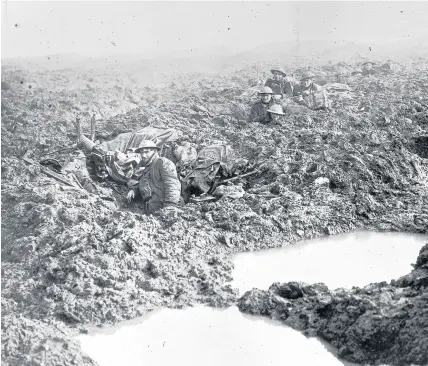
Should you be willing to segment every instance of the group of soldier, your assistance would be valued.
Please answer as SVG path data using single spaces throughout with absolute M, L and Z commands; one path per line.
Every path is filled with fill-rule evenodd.
M 178 207 L 184 202 L 181 198 L 181 185 L 177 175 L 175 164 L 170 160 L 159 155 L 159 148 L 152 140 L 143 140 L 132 153 L 140 154 L 139 173 L 134 182 L 139 182 L 130 188 L 127 197 L 128 203 L 138 198 L 144 202 L 144 213 L 150 214 L 163 208 L 170 207 Z M 310 108 L 314 108 L 314 95 L 322 88 L 314 82 L 315 74 L 310 70 L 304 72 L 298 83 L 282 69 L 272 69 L 272 78 L 267 79 L 259 93 L 260 99 L 251 109 L 249 121 L 253 122 L 281 124 L 284 114 L 283 106 L 280 102 L 286 98 L 291 98 L 297 102 Z M 351 72 L 353 77 L 360 77 L 366 75 L 371 75 L 375 72 L 372 67 L 374 63 L 366 62 L 363 69 L 357 68 Z M 335 74 L 338 78 L 343 75 Z
M 316 75 L 310 70 L 305 71 L 302 75 L 299 83 L 289 74 L 280 68 L 271 69 L 272 77 L 266 80 L 259 92 L 260 100 L 253 105 L 248 120 L 250 122 L 258 122 L 264 124 L 274 123 L 275 124 L 282 124 L 284 113 L 283 101 L 286 99 L 291 99 L 298 103 L 311 109 L 323 109 L 327 107 L 327 95 L 321 86 L 315 83 Z M 353 82 L 362 77 L 376 74 L 376 70 L 373 69 L 374 62 L 368 61 L 363 64 L 363 68 L 355 68 L 350 74 L 351 80 L 345 72 L 340 71 L 335 74 L 335 82 L 347 84 Z

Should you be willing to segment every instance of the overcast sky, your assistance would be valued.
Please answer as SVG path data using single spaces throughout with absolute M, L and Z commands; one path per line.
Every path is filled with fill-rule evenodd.
M 31 2 L 2 1 L 2 57 L 35 56 L 72 52 L 92 56 L 184 50 L 203 48 L 222 47 L 239 51 L 263 44 L 297 39 L 297 29 L 301 40 L 318 39 L 329 39 L 351 41 L 381 41 L 419 37 L 428 31 L 428 26 L 423 24 L 428 18 L 428 2 L 219 2 L 109 2 L 101 1 L 89 2 L 77 1 Z

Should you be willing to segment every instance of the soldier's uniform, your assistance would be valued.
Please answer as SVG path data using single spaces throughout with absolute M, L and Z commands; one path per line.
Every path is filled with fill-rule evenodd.
M 271 78 L 270 78 L 268 79 L 267 79 L 264 85 L 270 87 L 272 90 L 274 95 L 283 94 L 283 85 L 282 81 L 278 81 Z
M 323 92 L 321 96 L 318 92 L 321 88 L 318 84 L 312 83 L 309 86 L 305 87 L 302 85 L 299 87 L 296 94 L 302 96 L 303 100 L 298 103 L 306 106 L 311 109 L 315 110 L 326 105 L 326 96 Z
M 150 214 L 166 206 L 179 204 L 181 192 L 181 185 L 178 179 L 176 169 L 173 162 L 166 158 L 157 156 L 143 171 L 139 180 L 138 187 L 134 187 L 135 192 L 139 191 L 143 200 L 145 203 L 145 213 Z
M 366 62 L 362 65 L 366 66 L 364 65 L 371 64 L 372 66 L 372 68 L 371 69 L 367 69 L 365 66 L 362 73 L 364 76 L 374 75 L 377 74 L 377 71 L 373 69 L 374 63 L 372 62 Z
M 248 121 L 250 122 L 254 122 L 267 123 L 271 121 L 271 118 L 269 113 L 267 112 L 270 107 L 275 103 L 272 99 L 270 102 L 266 104 L 259 101 L 254 104 L 251 110 L 250 115 Z
M 371 75 L 375 75 L 377 74 L 376 70 L 372 69 L 368 70 L 367 69 L 363 69 L 362 75 L 363 74 L 365 76 Z

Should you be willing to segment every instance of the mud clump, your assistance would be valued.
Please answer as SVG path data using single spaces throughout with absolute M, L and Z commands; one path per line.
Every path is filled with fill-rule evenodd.
M 46 342 L 55 335 L 67 342 L 78 332 L 94 325 L 111 324 L 138 316 L 158 307 L 181 307 L 201 304 L 223 307 L 236 303 L 238 294 L 230 285 L 233 266 L 229 258 L 232 253 L 280 246 L 301 240 L 353 231 L 358 228 L 426 233 L 428 229 L 427 160 L 410 149 L 409 140 L 427 134 L 420 105 L 425 102 L 428 80 L 426 75 L 405 72 L 391 76 L 378 75 L 376 83 L 362 84 L 353 98 L 345 100 L 337 110 L 316 112 L 301 108 L 290 101 L 284 127 L 246 123 L 246 119 L 255 97 L 243 92 L 248 89 L 249 69 L 222 74 L 215 78 L 205 75 L 175 75 L 175 85 L 162 94 L 150 87 L 132 89 L 134 94 L 143 93 L 138 102 L 121 104 L 126 91 L 115 87 L 101 88 L 98 84 L 82 85 L 89 77 L 81 75 L 78 85 L 71 89 L 59 86 L 74 84 L 68 71 L 45 74 L 5 70 L 4 80 L 12 86 L 2 94 L 2 251 L 2 313 L 3 319 L 2 359 L 10 364 L 38 364 L 40 355 L 11 327 L 18 322 L 46 330 L 39 334 L 30 330 L 27 337 Z M 30 147 L 33 160 L 74 144 L 75 102 L 86 122 L 90 121 L 92 101 L 101 117 L 97 121 L 97 135 L 102 141 L 122 132 L 136 130 L 146 125 L 180 129 L 191 144 L 202 147 L 218 140 L 230 145 L 240 158 L 251 160 L 258 167 L 258 173 L 224 187 L 224 191 L 233 191 L 235 184 L 243 188 L 234 199 L 223 197 L 215 202 L 189 204 L 172 212 L 166 209 L 152 216 L 142 216 L 137 204 L 127 205 L 122 187 L 94 181 L 95 192 L 64 185 L 41 172 L 40 167 L 25 164 L 20 157 Z M 270 290 L 268 302 L 259 291 L 260 314 L 270 315 L 275 305 L 295 302 L 304 305 L 324 288 L 289 284 L 279 290 L 280 296 Z M 415 288 L 410 285 L 394 288 L 395 299 L 388 311 L 392 314 L 411 298 L 406 296 Z M 376 339 L 386 339 L 393 345 L 405 328 L 412 335 L 411 324 L 392 329 L 382 317 L 381 322 L 388 331 Z M 344 355 L 350 351 L 366 356 L 369 339 L 366 343 L 338 344 Z M 44 365 L 67 364 L 68 354 L 61 363 L 50 347 Z M 336 308 L 327 302 L 317 315 L 324 323 Z M 349 299 L 350 320 L 359 314 L 359 299 Z M 73 150 L 53 154 L 63 165 L 73 158 Z M 41 99 L 40 80 L 55 87 Z M 374 287 L 373 291 L 380 299 L 383 287 Z M 311 322 L 303 317 L 296 324 Z M 419 314 L 416 306 L 408 314 Z M 85 364 L 80 355 L 77 364 Z M 331 337 L 326 329 L 324 339 Z
M 389 285 L 385 282 L 368 285 L 362 288 L 329 290 L 324 284 L 309 285 L 304 283 L 275 283 L 267 291 L 251 290 L 238 300 L 238 307 L 242 312 L 257 315 L 262 315 L 281 320 L 287 325 L 310 337 L 317 336 L 331 343 L 338 351 L 338 356 L 348 361 L 363 364 L 381 364 L 396 365 L 409 364 L 424 365 L 428 363 L 428 338 L 426 332 L 428 325 L 428 312 L 427 308 L 428 294 L 428 243 L 420 251 L 414 270 L 409 274 L 393 281 Z

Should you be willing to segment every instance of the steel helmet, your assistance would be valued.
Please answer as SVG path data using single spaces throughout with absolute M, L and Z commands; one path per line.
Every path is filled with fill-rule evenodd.
M 271 73 L 278 72 L 284 75 L 285 76 L 288 74 L 281 68 L 273 68 L 275 69 L 271 69 Z
M 352 75 L 354 75 L 360 73 L 362 74 L 362 69 L 360 68 L 356 68 L 356 69 L 352 71 Z
M 309 79 L 310 78 L 314 78 L 315 76 L 315 74 L 313 72 L 309 71 L 305 72 L 304 72 L 301 78 L 301 80 Z
M 374 65 L 376 64 L 372 61 L 367 61 L 363 63 L 363 65 L 370 64 Z
M 336 76 L 346 76 L 348 74 L 347 70 L 343 68 L 339 68 L 336 73 Z
M 266 111 L 275 114 L 281 115 L 285 115 L 284 114 L 282 107 L 278 104 L 274 104 Z
M 259 94 L 271 94 L 272 96 L 273 92 L 272 89 L 270 87 L 264 86 L 260 88 Z
M 139 152 L 143 149 L 145 148 L 156 149 L 160 150 L 160 146 L 159 148 L 152 140 L 143 140 L 139 143 L 138 147 L 133 151 L 137 153 Z

